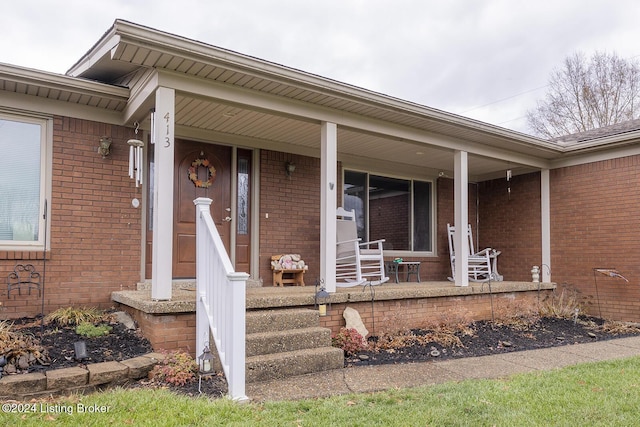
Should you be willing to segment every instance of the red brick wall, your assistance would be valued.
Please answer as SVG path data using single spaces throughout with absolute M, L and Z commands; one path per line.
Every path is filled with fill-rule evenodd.
M 630 156 L 611 160 L 553 170 L 550 174 L 551 186 L 551 245 L 552 277 L 554 281 L 575 286 L 590 303 L 588 308 L 592 314 L 612 319 L 640 322 L 640 223 L 639 219 L 640 193 L 640 156 Z M 630 282 L 599 275 L 595 278 L 593 269 L 616 267 Z
M 264 280 L 264 286 L 272 286 L 272 272 L 270 267 L 271 255 L 294 253 L 300 254 L 310 268 L 305 275 L 305 283 L 312 286 L 319 276 L 320 268 L 320 159 L 280 152 L 262 150 L 260 170 L 260 271 L 259 275 Z M 290 178 L 285 175 L 285 165 L 288 161 L 292 162 L 297 166 Z
M 145 338 L 149 340 L 154 350 L 167 350 L 165 351 L 180 350 L 185 351 L 195 357 L 196 324 L 195 313 L 153 314 L 142 313 L 141 311 L 122 305 L 118 307 L 130 314 L 142 332 Z
M 139 280 L 140 260 L 141 210 L 131 207 L 131 200 L 135 197 L 141 198 L 141 192 L 128 177 L 128 148 L 126 141 L 134 135 L 131 129 L 83 120 L 55 116 L 53 135 L 53 166 L 52 193 L 49 202 L 51 218 L 50 238 L 51 242 L 46 266 L 45 289 L 45 314 L 60 307 L 72 306 L 96 306 L 104 308 L 111 306 L 110 295 L 112 291 L 131 288 Z M 7 288 L 3 286 L 0 300 L 3 304 L 0 316 L 6 318 L 33 316 L 41 312 L 41 299 L 36 294 L 18 296 L 12 292 L 11 299 L 7 298 Z M 38 271 L 43 272 L 42 252 L 14 252 L 0 251 L 0 277 L 6 277 L 16 264 L 32 263 Z M 112 136 L 111 154 L 104 159 L 97 153 L 99 137 Z
M 479 183 L 479 224 L 478 229 L 472 224 L 475 240 L 476 234 L 479 241 L 479 246 L 476 250 L 491 247 L 502 252 L 498 258 L 498 272 L 503 275 L 505 280 L 531 281 L 531 269 L 533 265 L 541 266 L 541 207 L 540 172 L 512 177 L 509 183 L 505 179 L 498 179 Z

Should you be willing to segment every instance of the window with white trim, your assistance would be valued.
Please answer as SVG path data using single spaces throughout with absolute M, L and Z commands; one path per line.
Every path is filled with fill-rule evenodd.
M 44 225 L 43 214 L 46 189 L 47 120 L 43 119 L 0 113 L 0 249 L 15 250 L 41 249 L 44 244 L 43 229 Z
M 344 170 L 344 189 L 343 196 L 345 209 L 350 210 L 355 209 L 358 229 L 358 236 L 364 241 L 385 239 L 385 250 L 420 252 L 433 252 L 433 193 L 432 182 L 428 181 L 409 179 L 403 179 L 362 172 Z

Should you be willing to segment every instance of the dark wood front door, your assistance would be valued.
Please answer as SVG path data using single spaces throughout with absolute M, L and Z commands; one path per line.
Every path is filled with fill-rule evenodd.
M 207 197 L 212 199 L 211 210 L 212 217 L 228 253 L 230 249 L 231 219 L 231 148 L 223 146 L 187 141 L 176 140 L 174 188 L 174 230 L 173 253 L 173 278 L 195 278 L 195 207 L 192 201 L 199 197 Z

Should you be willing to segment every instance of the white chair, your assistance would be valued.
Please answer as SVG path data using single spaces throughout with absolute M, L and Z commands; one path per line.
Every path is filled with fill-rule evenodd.
M 490 279 L 493 281 L 503 281 L 503 276 L 497 273 L 497 257 L 502 253 L 491 248 L 486 248 L 478 252 L 474 252 L 474 248 L 471 225 L 468 225 L 467 232 L 469 250 L 468 265 L 468 271 L 469 280 L 475 282 L 482 282 Z M 455 256 L 454 241 L 455 227 L 447 223 L 448 239 L 452 276 L 448 279 L 454 282 L 456 273 L 455 262 Z
M 383 245 L 384 239 L 370 242 L 361 242 L 357 235 L 357 225 L 354 210 L 348 211 L 341 207 L 337 211 L 337 219 L 336 235 L 337 239 L 336 256 L 336 287 L 350 287 L 367 284 L 374 285 L 383 284 L 389 280 L 385 273 L 383 253 Z

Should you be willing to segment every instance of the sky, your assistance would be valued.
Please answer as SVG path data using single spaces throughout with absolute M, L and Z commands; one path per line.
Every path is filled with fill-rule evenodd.
M 4 6 L 0 18 L 0 62 L 63 74 L 90 49 L 117 19 L 122 19 L 395 97 L 529 134 L 525 116 L 545 95 L 550 74 L 561 67 L 567 57 L 579 51 L 590 57 L 595 51 L 614 53 L 628 60 L 640 60 L 640 3 L 636 0 L 265 0 L 65 0 L 22 0 Z

